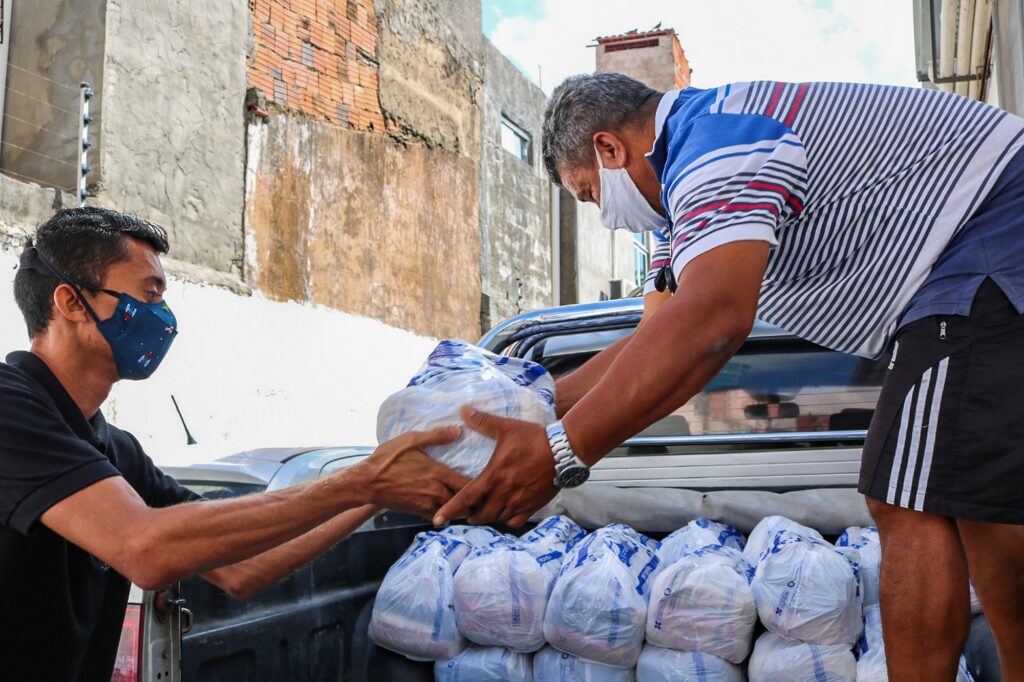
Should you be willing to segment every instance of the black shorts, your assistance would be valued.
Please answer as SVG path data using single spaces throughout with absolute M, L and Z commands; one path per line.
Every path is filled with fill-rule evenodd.
M 911 323 L 898 332 L 893 354 L 866 440 L 858 489 L 868 497 L 909 509 L 969 520 L 1024 524 L 1024 320 L 997 285 L 987 278 L 974 297 L 970 316 L 933 316 Z

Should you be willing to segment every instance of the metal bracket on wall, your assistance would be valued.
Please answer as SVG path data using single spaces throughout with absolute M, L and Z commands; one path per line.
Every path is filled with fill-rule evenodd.
M 78 206 L 82 206 L 91 194 L 88 189 L 87 176 L 91 170 L 88 160 L 88 151 L 91 146 L 89 135 L 89 126 L 93 120 L 90 114 L 90 102 L 94 95 L 88 83 L 81 83 L 80 88 L 80 136 L 77 191 Z

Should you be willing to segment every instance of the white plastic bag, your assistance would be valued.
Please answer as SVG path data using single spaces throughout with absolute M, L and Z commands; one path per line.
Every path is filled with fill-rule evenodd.
M 839 537 L 836 543 L 836 547 L 852 547 L 858 551 L 860 574 L 863 588 L 862 593 L 862 600 L 865 608 L 878 602 L 878 597 L 881 555 L 881 547 L 878 532 L 875 527 L 859 527 L 855 526 L 846 529 Z
M 844 645 L 814 645 L 784 638 L 768 631 L 758 638 L 748 664 L 749 682 L 856 682 L 858 678 L 856 661 L 850 648 Z
M 384 442 L 411 430 L 423 430 L 461 422 L 459 411 L 463 405 L 469 404 L 482 411 L 500 416 L 544 424 L 554 421 L 554 381 L 541 365 L 522 359 L 499 356 L 460 340 L 444 340 L 429 355 L 426 363 L 405 388 L 389 396 L 378 409 L 377 440 Z M 474 477 L 480 473 L 493 453 L 495 441 L 465 427 L 458 439 L 449 444 L 427 447 L 427 451 L 431 456 L 467 476 Z
M 864 632 L 858 644 L 858 650 L 859 656 L 856 667 L 857 682 L 888 682 L 889 678 L 887 671 L 880 610 L 879 606 L 875 604 L 864 608 Z M 956 682 L 974 682 L 966 666 L 966 660 L 961 656 L 957 673 Z
M 729 547 L 740 551 L 744 550 L 745 542 L 743 535 L 730 526 L 703 518 L 699 518 L 691 521 L 685 526 L 673 532 L 661 541 L 659 549 L 659 559 L 661 568 L 665 569 L 683 555 L 706 546 L 715 545 Z
M 757 614 L 753 594 L 748 583 L 748 565 L 736 549 L 711 545 L 686 554 L 661 572 L 653 579 L 646 628 L 646 639 L 651 644 L 681 651 L 702 651 L 734 663 L 740 663 L 749 655 Z
M 973 582 L 969 582 L 969 594 L 972 616 L 980 615 L 983 611 L 980 600 L 976 592 Z
M 499 647 L 487 647 L 469 646 L 453 658 L 436 662 L 434 668 L 435 682 L 533 682 L 532 656 L 515 652 Z
M 379 645 L 415 660 L 451 659 L 465 647 L 465 640 L 457 627 L 452 601 L 454 572 L 470 549 L 469 545 L 439 533 L 429 532 L 419 534 L 409 549 L 388 571 L 377 593 L 369 627 L 369 637 Z
M 508 647 L 517 652 L 534 652 L 544 645 L 543 625 L 551 581 L 549 571 L 518 543 L 500 543 L 476 548 L 462 563 L 455 575 L 453 604 L 458 628 L 470 641 L 483 646 Z
M 592 660 L 621 668 L 632 668 L 638 659 L 643 643 L 651 575 L 659 563 L 655 553 L 636 533 L 619 526 L 598 529 L 579 541 L 567 557 L 552 590 L 545 617 L 544 632 L 546 640 L 560 650 Z
M 559 548 L 564 552 L 571 548 L 573 544 L 586 535 L 586 531 L 568 517 L 560 515 L 556 515 L 545 518 L 540 522 L 529 532 L 521 536 L 520 540 L 525 544 L 537 548 L 555 547 Z
M 683 652 L 662 648 L 648 644 L 644 648 L 637 665 L 637 682 L 746 682 L 746 675 L 741 667 L 708 653 L 698 652 Z
M 762 519 L 754 528 L 749 535 L 743 551 L 744 559 L 752 566 L 756 566 L 772 535 L 779 530 L 787 530 L 802 536 L 825 542 L 824 538 L 818 531 L 781 516 L 769 516 Z
M 501 533 L 494 529 L 486 526 L 464 525 L 455 524 L 445 528 L 438 532 L 468 544 L 473 548 L 504 542 L 506 543 L 515 541 L 514 537 Z
M 534 655 L 533 672 L 535 682 L 635 682 L 634 668 L 622 669 L 587 660 L 571 654 L 559 651 L 550 646 L 546 646 Z
M 831 545 L 782 530 L 772 536 L 755 570 L 751 586 L 760 619 L 768 629 L 784 637 L 816 644 L 843 644 L 850 648 L 859 638 L 862 628 L 862 608 L 857 567 L 850 559 Z M 856 551 L 847 549 L 848 554 Z

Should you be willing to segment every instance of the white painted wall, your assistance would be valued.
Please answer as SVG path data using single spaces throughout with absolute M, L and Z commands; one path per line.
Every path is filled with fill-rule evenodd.
M 269 301 L 259 296 L 241 296 L 222 288 L 171 279 L 166 298 L 179 320 L 180 333 L 162 365 L 149 381 L 118 383 L 102 410 L 109 421 L 137 436 L 149 454 L 160 463 L 167 464 L 195 459 L 198 453 L 185 449 L 185 437 L 169 396 L 174 393 L 202 452 L 201 460 L 251 447 L 280 446 L 361 445 L 375 443 L 376 409 L 386 396 L 404 386 L 437 342 L 375 321 L 320 307 Z M 21 315 L 13 299 L 12 283 L 17 257 L 12 251 L 0 249 L 0 355 L 29 346 Z

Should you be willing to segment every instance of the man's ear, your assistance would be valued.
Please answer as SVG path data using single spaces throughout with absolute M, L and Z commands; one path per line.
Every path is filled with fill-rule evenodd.
M 65 283 L 60 283 L 56 288 L 53 295 L 53 304 L 55 315 L 60 315 L 72 322 L 80 323 L 89 321 L 90 317 L 79 295 L 74 288 Z
M 592 138 L 596 151 L 601 157 L 604 168 L 609 169 L 617 169 L 625 167 L 628 161 L 628 151 L 624 142 L 616 134 L 606 131 L 598 131 Z

